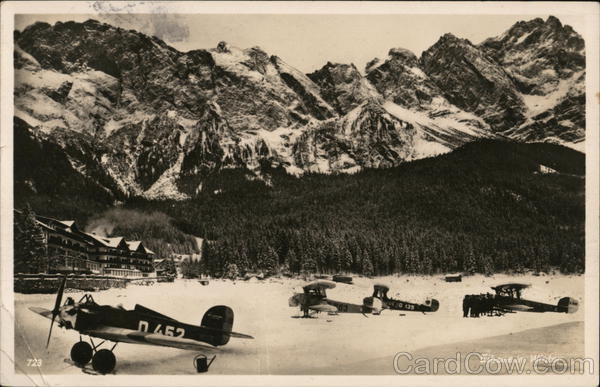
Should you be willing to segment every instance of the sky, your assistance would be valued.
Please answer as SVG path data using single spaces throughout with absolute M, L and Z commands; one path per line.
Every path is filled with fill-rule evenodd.
M 226 41 L 232 46 L 243 48 L 259 46 L 270 55 L 276 55 L 289 64 L 306 73 L 319 69 L 329 61 L 335 63 L 354 63 L 362 72 L 366 63 L 376 57 L 384 60 L 390 48 L 399 47 L 411 50 L 418 56 L 437 41 L 444 33 L 451 33 L 477 44 L 490 37 L 500 35 L 518 21 L 540 17 L 545 20 L 550 15 L 418 15 L 314 15 L 291 14 L 282 15 L 270 14 L 121 14 L 15 15 L 15 28 L 21 30 L 38 20 L 53 24 L 57 21 L 83 21 L 92 18 L 123 28 L 132 29 L 159 37 L 180 51 L 214 48 L 219 41 Z M 583 33 L 584 21 L 581 16 L 574 15 L 564 16 L 558 16 L 562 23 L 571 25 L 577 32 Z

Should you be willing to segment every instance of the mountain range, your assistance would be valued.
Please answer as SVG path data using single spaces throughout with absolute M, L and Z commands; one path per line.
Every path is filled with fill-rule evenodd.
M 43 189 L 43 178 L 25 167 L 38 151 L 52 156 L 56 174 L 89 182 L 90 188 L 113 198 L 182 199 L 193 198 L 203 191 L 211 174 L 227 169 L 244 169 L 248 180 L 259 179 L 271 184 L 268 169 L 281 168 L 293 175 L 312 173 L 353 173 L 363 169 L 394 167 L 404 162 L 446 153 L 476 139 L 500 139 L 524 142 L 554 142 L 582 150 L 585 139 L 585 55 L 583 38 L 552 15 L 547 20 L 537 19 L 517 23 L 501 35 L 476 44 L 447 33 L 419 57 L 404 48 L 391 48 L 387 58 L 371 60 L 362 72 L 352 64 L 327 63 L 320 69 L 307 75 L 258 47 L 239 49 L 221 41 L 216 48 L 180 52 L 159 39 L 92 20 L 51 24 L 39 22 L 15 33 L 15 153 L 16 183 L 33 192 Z

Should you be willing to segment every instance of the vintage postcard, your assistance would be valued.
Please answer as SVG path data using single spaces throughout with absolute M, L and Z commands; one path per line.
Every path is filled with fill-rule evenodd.
M 599 60 L 599 5 L 595 3 L 545 2 L 34 2 L 2 2 L 1 163 L 1 385 L 9 385 L 479 385 L 598 385 Z

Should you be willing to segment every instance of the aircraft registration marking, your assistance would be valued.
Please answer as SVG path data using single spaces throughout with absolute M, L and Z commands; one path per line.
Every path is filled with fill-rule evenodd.
M 348 305 L 344 304 L 340 304 L 335 307 L 337 307 L 339 312 L 348 312 Z
M 404 303 L 399 301 L 395 301 L 394 303 L 393 301 L 394 306 L 397 308 L 408 310 L 415 310 L 415 306 L 409 303 Z
M 167 325 L 157 324 L 152 333 L 158 333 L 166 336 L 179 337 L 183 337 L 185 334 L 185 330 L 184 328 Z M 149 321 L 139 320 L 138 326 L 138 330 L 144 332 L 150 332 L 149 325 Z

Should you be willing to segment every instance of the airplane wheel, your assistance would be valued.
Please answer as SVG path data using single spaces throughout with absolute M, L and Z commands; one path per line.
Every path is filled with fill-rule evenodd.
M 72 347 L 70 354 L 72 360 L 77 364 L 82 366 L 88 363 L 92 359 L 93 351 L 92 347 L 89 343 L 82 341 L 75 343 Z
M 100 373 L 105 374 L 111 372 L 115 367 L 116 363 L 116 359 L 112 351 L 106 349 L 102 349 L 95 354 L 92 359 L 92 365 L 94 370 Z

